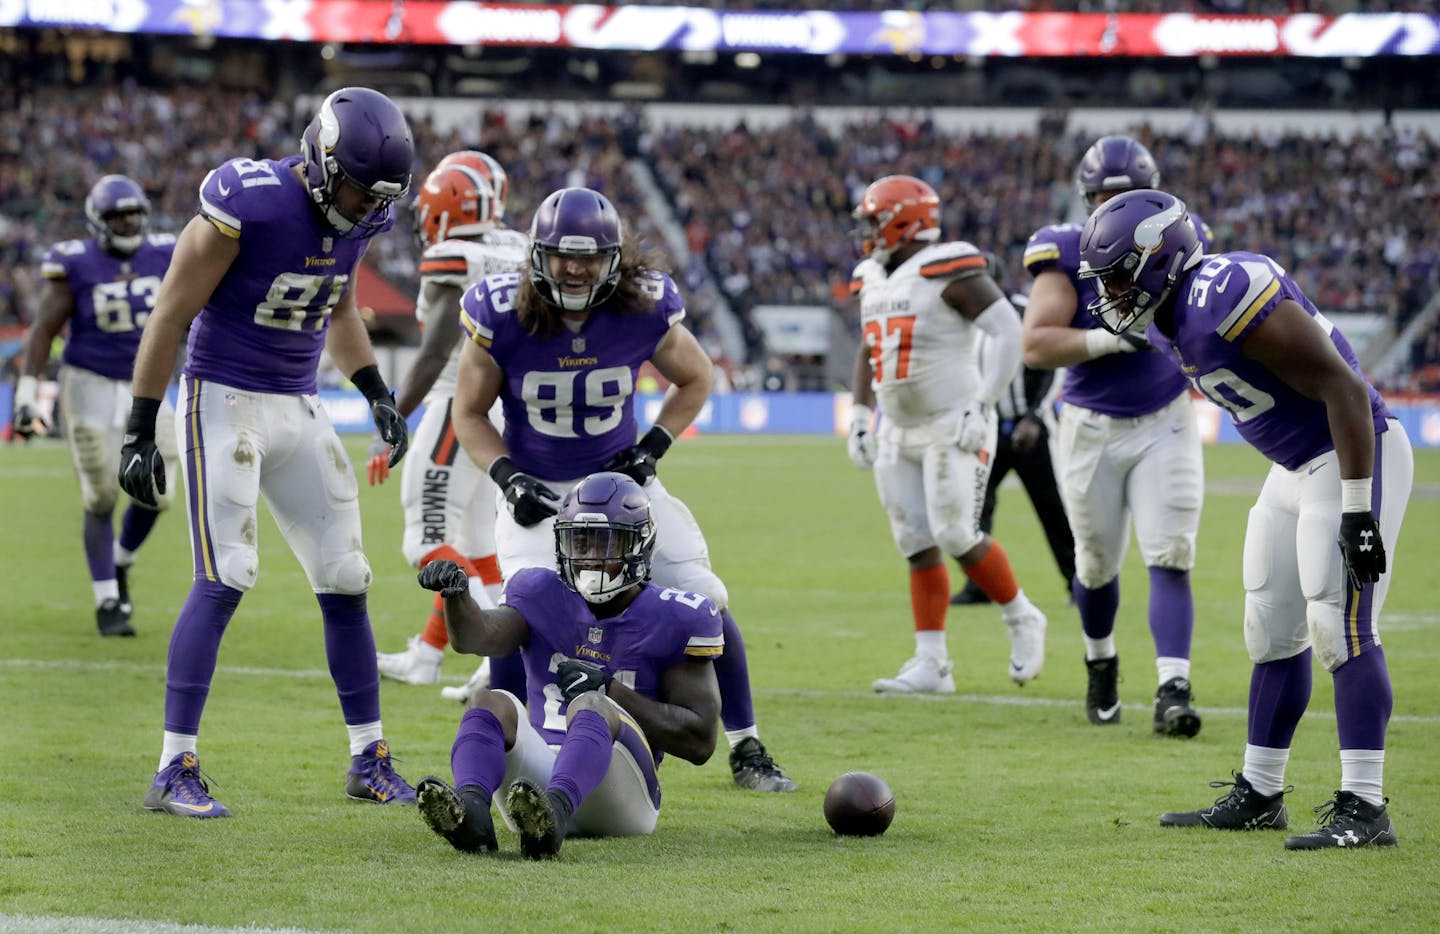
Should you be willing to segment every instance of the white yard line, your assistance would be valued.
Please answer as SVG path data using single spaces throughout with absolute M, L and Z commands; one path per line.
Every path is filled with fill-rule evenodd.
M 70 917 L 42 917 L 0 914 L 0 934 L 319 934 L 308 929 L 257 927 L 218 927 L 164 922 Z
M 919 695 L 903 698 L 886 697 L 883 702 L 963 703 L 984 705 L 1070 708 L 1079 705 L 1078 699 L 1014 695 L 956 694 L 952 695 Z M 94 662 L 78 660 L 32 659 L 0 659 L 0 668 L 27 668 L 69 671 L 126 671 L 163 677 L 165 669 L 163 665 L 122 662 Z M 219 666 L 215 674 L 306 680 L 331 678 L 327 670 Z M 784 696 L 814 698 L 839 697 L 856 699 L 877 697 L 873 692 L 860 690 L 823 690 L 784 688 L 755 688 L 752 693 L 764 696 Z M 1440 715 L 1430 716 L 1394 714 L 1390 722 L 1440 725 Z M 1196 706 L 1202 713 L 1221 716 L 1246 716 L 1245 708 Z M 1306 716 L 1334 720 L 1333 711 L 1309 710 Z M 442 680 L 440 684 L 462 685 L 464 680 Z M 1137 700 L 1136 706 L 1149 706 Z M 0 934 L 6 930 L 0 926 Z

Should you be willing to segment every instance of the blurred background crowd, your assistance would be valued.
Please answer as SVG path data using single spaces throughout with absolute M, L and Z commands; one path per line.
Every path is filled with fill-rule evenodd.
M 874 105 L 840 120 L 815 118 L 827 102 L 814 63 L 793 57 L 789 99 L 774 96 L 758 74 L 749 100 L 734 100 L 728 120 L 657 121 L 645 103 L 601 110 L 587 70 L 565 63 L 579 106 L 510 108 L 502 97 L 475 98 L 473 119 L 458 127 L 415 112 L 419 174 L 455 148 L 480 148 L 496 157 L 511 173 L 510 225 L 524 229 L 534 205 L 553 188 L 580 184 L 607 192 L 636 231 L 667 255 L 674 275 L 688 291 L 692 326 L 735 385 L 836 390 L 835 369 L 772 352 L 751 313 L 759 305 L 831 306 L 846 316 L 845 285 L 857 256 L 849 214 L 864 186 L 880 175 L 907 172 L 928 180 L 942 195 L 944 231 L 1001 255 L 1010 291 L 1029 289 L 1020 258 L 1028 236 L 1043 224 L 1083 220 L 1072 183 L 1076 161 L 1095 136 L 1068 120 L 1077 98 L 1065 91 L 1070 62 L 1054 66 L 1055 92 L 1033 102 L 1036 118 L 1022 128 L 941 129 L 931 107 L 852 97 L 850 103 Z M 332 49 L 328 57 L 298 44 L 267 48 L 240 42 L 200 48 L 186 40 L 0 31 L 0 333 L 24 327 L 36 312 L 39 255 L 55 240 L 84 236 L 82 198 L 97 176 L 118 171 L 139 180 L 153 201 L 152 229 L 177 232 L 195 212 L 197 186 L 207 170 L 234 156 L 276 157 L 297 151 L 298 132 L 311 109 L 296 98 L 352 82 L 406 95 L 445 83 L 454 50 L 410 50 L 382 63 L 368 50 Z M 1182 128 L 1157 129 L 1143 122 L 1110 129 L 1138 134 L 1160 161 L 1165 184 L 1213 227 L 1217 248 L 1267 252 L 1292 272 L 1321 310 L 1375 315 L 1396 336 L 1440 294 L 1440 164 L 1437 138 L 1386 120 L 1375 133 L 1224 131 L 1213 116 L 1229 103 L 1222 93 L 1187 97 L 1190 117 Z M 1315 111 L 1338 95 L 1352 108 L 1384 88 L 1358 89 L 1374 63 L 1301 67 L 1288 60 L 1272 71 L 1287 77 L 1285 106 Z M 1440 330 L 1432 322 L 1409 343 L 1409 359 L 1389 381 L 1389 389 L 1440 392 Z M 373 269 L 406 295 L 414 295 L 417 252 L 404 217 L 395 233 L 377 240 L 368 257 Z M 1148 63 L 1096 72 L 1096 84 L 1123 87 L 1147 68 L 1174 88 L 1224 86 L 1214 64 Z M 1434 9 L 1434 2 L 1301 4 L 1264 0 L 1187 4 L 1198 11 L 1282 13 Z M 1433 80 L 1417 88 L 1410 78 L 1434 60 L 1392 62 L 1379 108 L 1440 104 Z M 987 3 L 989 10 L 1153 11 L 1158 3 Z M 963 69 L 995 103 L 1018 103 L 998 92 L 1015 74 L 989 62 Z M 781 101 L 792 107 L 785 121 L 751 125 L 744 105 Z M 834 69 L 829 85 L 866 84 L 868 64 Z M 412 331 L 381 321 L 377 339 L 409 340 Z M 818 4 L 748 0 L 746 7 L 802 9 Z M 695 70 L 677 58 L 656 73 L 663 79 Z M 735 322 L 740 341 L 722 341 L 722 319 Z M 852 0 L 844 9 L 883 9 L 895 5 Z M 529 51 L 529 67 L 545 74 L 545 55 Z

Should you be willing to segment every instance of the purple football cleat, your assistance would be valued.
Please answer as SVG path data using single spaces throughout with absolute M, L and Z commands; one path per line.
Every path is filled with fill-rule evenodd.
M 142 805 L 147 809 L 182 817 L 203 818 L 227 817 L 231 815 L 229 809 L 210 796 L 195 753 L 187 751 L 176 755 L 168 765 L 157 773 Z
M 369 744 L 361 754 L 353 756 L 350 768 L 347 774 L 345 787 L 347 795 L 352 798 L 383 804 L 415 805 L 416 801 L 415 791 L 394 769 L 387 741 L 382 739 Z

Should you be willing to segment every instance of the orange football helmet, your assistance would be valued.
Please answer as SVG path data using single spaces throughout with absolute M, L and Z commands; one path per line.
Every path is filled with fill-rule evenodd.
M 437 168 L 455 165 L 461 165 L 469 168 L 480 174 L 482 178 L 489 182 L 494 193 L 495 208 L 494 216 L 497 221 L 503 221 L 509 186 L 507 173 L 497 160 L 485 153 L 474 150 L 463 150 L 450 153 L 438 163 Z
M 866 190 L 853 214 L 860 226 L 856 232 L 863 254 L 884 264 L 896 249 L 912 241 L 936 241 L 940 234 L 939 218 L 940 204 L 938 196 L 932 187 L 919 178 L 903 175 L 891 175 L 873 182 Z
M 422 249 L 449 238 L 478 235 L 496 226 L 494 193 L 489 182 L 474 171 L 462 165 L 437 167 L 425 180 L 415 203 L 415 234 Z

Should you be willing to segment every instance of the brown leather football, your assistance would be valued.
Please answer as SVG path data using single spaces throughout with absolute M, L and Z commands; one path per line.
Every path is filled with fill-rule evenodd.
M 841 775 L 829 786 L 824 799 L 824 816 L 836 834 L 858 836 L 875 836 L 883 834 L 892 822 L 896 810 L 895 796 L 887 783 L 870 772 L 850 771 Z

